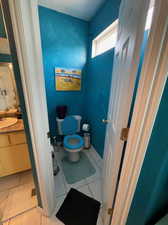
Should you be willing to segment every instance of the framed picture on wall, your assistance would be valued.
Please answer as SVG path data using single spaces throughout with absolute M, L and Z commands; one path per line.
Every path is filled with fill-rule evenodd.
M 81 89 L 81 70 L 77 69 L 73 69 L 59 68 L 55 68 L 55 74 L 56 90 L 59 91 L 80 91 Z

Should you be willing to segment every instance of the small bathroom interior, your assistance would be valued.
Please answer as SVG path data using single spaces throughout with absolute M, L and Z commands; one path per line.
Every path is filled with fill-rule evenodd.
M 40 0 L 38 9 L 41 39 L 45 83 L 49 125 L 50 128 L 51 142 L 54 147 L 53 158 L 55 187 L 57 202 L 57 210 L 61 206 L 70 188 L 74 188 L 95 199 L 102 203 L 102 181 L 103 159 L 107 123 L 108 109 L 112 79 L 114 49 L 117 38 L 118 17 L 120 4 L 120 0 L 92 1 L 59 1 L 55 2 L 51 0 L 46 1 Z M 145 30 L 143 43 L 141 49 L 141 58 L 138 71 L 136 84 L 138 83 L 142 65 L 143 58 L 151 21 L 153 7 L 149 11 Z M 104 224 L 100 213 L 99 220 L 100 224 Z M 137 85 L 134 92 L 133 105 L 135 98 Z M 82 5 L 80 2 L 87 3 Z
M 117 34 L 117 23 L 120 1 L 107 0 L 107 1 L 70 1 L 39 1 L 39 5 L 38 9 L 43 60 L 44 74 L 48 112 L 48 116 L 51 138 L 51 142 L 54 147 L 53 159 L 54 165 L 54 171 L 55 189 L 57 201 L 57 209 L 59 209 L 70 189 L 73 188 L 101 202 L 102 202 L 102 193 L 101 186 L 104 148 L 106 128 L 106 123 L 103 122 L 107 117 L 111 83 L 112 77 L 112 69 L 114 50 Z M 102 225 L 102 219 L 100 215 L 98 222 Z M 94 48 L 92 45 L 94 41 Z M 84 3 L 83 7 L 81 2 Z
M 32 174 L 30 158 L 29 157 L 28 146 L 25 133 L 24 122 L 23 124 L 21 105 L 19 98 L 14 75 L 12 58 L 10 54 L 10 50 L 1 9 L 0 10 L 0 223 L 8 220 L 14 217 L 19 214 L 24 212 L 37 206 L 37 199 L 35 191 L 35 187 Z
M 120 4 L 121 0 L 79 0 L 67 1 L 39 0 L 38 10 L 42 51 L 44 75 L 51 143 L 53 146 L 53 169 L 55 185 L 55 193 L 57 201 L 57 210 L 59 209 L 70 189 L 74 188 L 83 193 L 101 202 L 102 202 L 102 183 L 103 157 L 104 153 L 108 111 L 112 78 L 114 51 L 117 38 L 118 18 Z M 0 129 L 0 140 L 3 139 L 0 143 L 0 157 L 5 148 L 9 150 L 12 148 L 12 135 L 20 135 L 14 140 L 17 142 L 13 148 L 17 150 L 21 144 L 26 152 L 26 142 L 22 120 L 22 114 L 19 105 L 19 100 L 12 70 L 12 61 L 9 52 L 5 48 L 0 55 L 0 127 L 6 119 L 8 123 L 16 121 L 14 125 Z M 38 204 L 36 197 L 31 195 L 34 186 L 28 154 L 24 153 L 26 165 L 19 166 L 19 170 L 9 169 L 9 173 L 7 172 L 8 158 L 3 159 L 5 163 L 4 168 L 0 158 L 0 200 L 0 215 L 2 219 L 5 214 L 2 209 L 6 208 L 8 212 L 14 213 L 13 209 L 9 210 L 6 204 L 7 200 L 12 204 L 15 200 L 15 189 L 20 189 L 21 192 L 28 188 L 27 192 L 29 196 L 29 206 L 33 207 Z M 146 28 L 144 32 L 144 40 L 141 49 L 141 58 L 136 83 L 138 83 L 150 24 L 147 20 Z M 0 24 L 1 34 L 0 40 L 7 41 L 1 12 Z M 97 223 L 103 225 L 103 220 L 101 212 Z M 5 86 L 7 77 L 12 80 Z M 22 130 L 14 130 L 18 128 L 22 122 Z M 136 85 L 133 101 L 134 102 L 137 87 Z M 153 13 L 149 10 L 149 18 Z M 12 200 L 9 199 L 12 192 Z M 6 73 L 9 71 L 10 75 Z

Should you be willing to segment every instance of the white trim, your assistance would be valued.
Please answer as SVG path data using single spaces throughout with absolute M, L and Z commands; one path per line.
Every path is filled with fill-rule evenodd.
M 94 40 L 97 40 L 101 38 L 108 33 L 114 30 L 114 28 L 115 30 L 118 25 L 119 21 L 117 18 L 115 21 L 100 33 Z
M 104 166 L 103 177 L 103 186 L 107 186 L 106 190 L 103 193 L 103 214 L 104 224 L 109 224 L 110 222 L 111 216 L 107 214 L 109 208 L 113 208 L 111 209 L 114 210 L 114 204 L 118 187 L 121 162 L 122 164 L 124 142 L 120 138 L 121 134 L 121 130 L 128 126 L 128 121 L 131 105 L 133 92 L 135 84 L 136 76 L 139 63 L 140 49 L 142 43 L 143 37 L 143 33 L 145 25 L 146 17 L 149 5 L 149 0 L 140 0 L 135 2 L 134 0 L 127 1 L 122 1 L 120 8 L 119 19 L 119 30 L 118 41 L 115 48 L 115 55 L 114 60 L 112 81 L 111 94 L 111 99 L 109 104 L 108 121 L 108 125 L 106 135 L 104 157 L 105 155 L 106 165 Z
M 149 30 L 151 27 L 153 17 L 154 7 L 154 6 L 150 8 L 149 8 L 147 17 L 146 21 L 145 30 Z
M 47 111 L 45 90 L 44 83 L 44 78 L 42 58 L 41 44 L 38 11 L 38 7 L 37 0 L 9 0 L 10 9 L 12 20 L 17 52 L 21 74 L 21 76 L 24 94 L 30 129 L 35 160 L 38 178 L 40 192 L 43 208 L 45 215 L 51 215 L 53 211 L 56 206 L 56 202 L 54 182 L 53 173 L 51 153 L 52 149 L 47 138 L 47 132 L 49 131 L 48 122 L 48 116 Z
M 114 209 L 111 225 L 122 225 L 126 224 L 126 221 L 138 180 L 149 141 L 156 116 L 167 77 L 168 67 L 167 59 L 168 57 L 168 17 L 167 13 L 168 5 L 168 0 L 163 0 L 161 1 L 156 1 L 153 24 L 150 33 L 148 46 L 145 58 L 140 82 L 133 115 L 130 130 L 122 171 Z
M 106 40 L 114 34 L 116 35 L 116 42 L 117 40 L 118 23 L 119 21 L 117 18 L 115 21 L 99 34 L 92 42 L 92 58 L 93 58 L 115 47 L 115 45 L 116 44 L 112 43 L 108 46 L 108 49 L 106 48 L 100 52 L 97 51 L 98 47 L 102 41 Z

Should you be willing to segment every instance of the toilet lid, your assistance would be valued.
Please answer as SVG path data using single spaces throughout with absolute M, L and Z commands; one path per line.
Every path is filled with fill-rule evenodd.
M 68 135 L 75 134 L 78 128 L 78 121 L 72 116 L 68 116 L 66 117 L 65 117 L 63 122 L 62 123 L 62 131 L 64 135 Z

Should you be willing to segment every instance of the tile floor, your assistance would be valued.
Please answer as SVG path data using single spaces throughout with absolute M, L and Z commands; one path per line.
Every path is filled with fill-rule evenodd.
M 11 219 L 8 221 L 2 224 L 3 225 L 65 225 L 54 216 L 56 215 L 51 216 L 50 218 L 43 216 L 37 208 L 34 208 L 34 209 L 27 211 L 27 212 L 15 217 L 16 218 Z M 101 218 L 99 217 L 97 225 L 102 225 Z
M 61 160 L 64 156 L 65 153 L 62 148 L 59 148 L 59 152 L 56 153 L 58 160 L 58 164 L 60 168 L 60 172 L 59 173 L 55 178 L 56 195 L 57 199 L 57 206 L 53 214 L 50 218 L 48 218 L 42 215 L 38 209 L 39 208 L 35 208 L 24 213 L 9 220 L 5 223 L 2 224 L 5 225 L 57 225 L 63 225 L 63 223 L 58 220 L 55 216 L 60 207 L 63 202 L 66 195 L 71 187 L 75 188 L 80 191 L 87 195 L 96 199 L 101 202 L 102 198 L 101 193 L 102 195 L 101 186 L 101 180 L 102 164 L 102 160 L 93 148 L 87 151 L 87 149 L 85 152 L 90 160 L 92 164 L 95 168 L 97 172 L 93 175 L 72 185 L 69 185 L 66 181 L 65 177 L 63 173 L 61 164 Z M 103 225 L 101 213 L 100 212 L 98 220 L 97 225 Z
M 87 195 L 101 202 L 102 202 L 102 196 L 101 183 L 102 165 L 103 161 L 101 158 L 94 149 L 92 146 L 89 150 L 84 150 L 84 152 L 88 157 L 94 167 L 96 171 L 93 175 L 87 178 L 75 183 L 71 185 L 66 182 L 66 179 L 63 172 L 61 162 L 62 159 L 65 155 L 66 154 L 64 150 L 60 147 L 58 152 L 56 153 L 56 157 L 58 160 L 57 162 L 60 169 L 60 170 L 57 176 L 55 176 L 56 198 L 57 197 L 58 202 L 56 211 L 57 210 L 58 210 L 63 202 L 66 195 L 70 189 L 70 188 L 74 188 Z M 103 223 L 102 224 L 101 212 L 99 218 L 97 225 L 102 225 Z
M 5 221 L 23 212 L 33 208 L 37 206 L 37 201 L 36 196 L 31 197 L 31 192 L 33 187 L 34 189 L 34 184 L 32 175 L 31 170 L 9 176 L 2 178 L 0 178 L 0 219 L 1 221 Z

